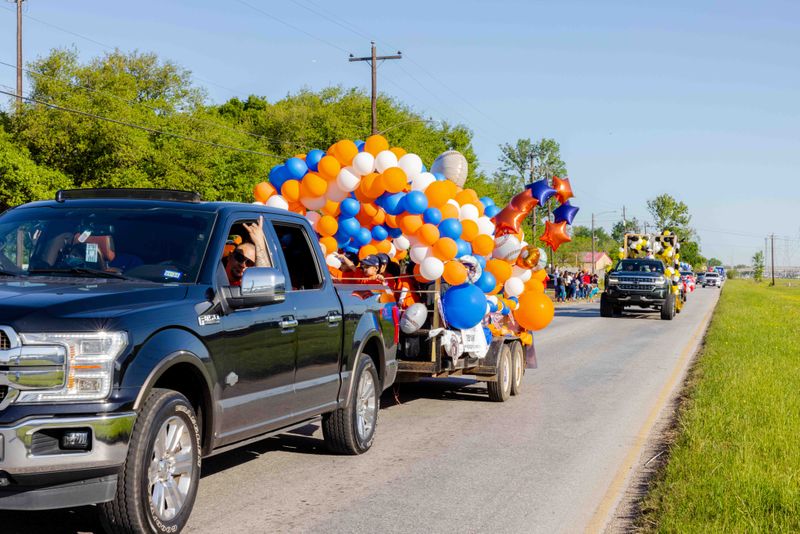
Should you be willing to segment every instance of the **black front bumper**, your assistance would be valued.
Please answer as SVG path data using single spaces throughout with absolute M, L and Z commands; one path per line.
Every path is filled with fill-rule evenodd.
M 617 289 L 612 286 L 607 289 L 605 293 L 607 299 L 614 305 L 635 305 L 644 307 L 659 306 L 665 301 L 668 293 L 668 289 L 657 289 L 652 291 L 642 292 L 632 291 Z
M 111 501 L 115 496 L 117 484 L 117 474 L 110 474 L 104 476 L 64 483 L 39 486 L 35 485 L 15 485 L 4 488 L 0 487 L 0 509 L 5 510 L 32 511 L 65 508 L 69 508 Z M 4 475 L 0 471 L 0 481 Z

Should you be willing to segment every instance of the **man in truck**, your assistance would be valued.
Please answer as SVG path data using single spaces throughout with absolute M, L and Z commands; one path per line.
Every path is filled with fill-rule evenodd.
M 257 223 L 246 223 L 243 225 L 252 240 L 243 242 L 236 247 L 230 255 L 223 260 L 226 273 L 230 286 L 240 286 L 243 275 L 246 269 L 253 266 L 266 267 L 270 267 L 269 257 L 267 252 L 265 235 L 263 229 L 263 217 L 259 217 Z

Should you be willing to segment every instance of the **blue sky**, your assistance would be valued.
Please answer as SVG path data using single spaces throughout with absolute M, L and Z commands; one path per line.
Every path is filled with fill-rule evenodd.
M 624 204 L 629 215 L 647 219 L 645 201 L 665 191 L 689 204 L 705 255 L 745 264 L 771 231 L 795 241 L 776 241 L 776 263 L 800 264 L 800 68 L 800 1 L 643 2 L 631 1 L 488 2 L 484 1 L 333 3 L 320 0 L 248 1 L 193 0 L 120 2 L 89 0 L 27 0 L 25 4 L 25 58 L 45 55 L 50 48 L 75 45 L 85 59 L 103 53 L 106 46 L 153 51 L 190 69 L 214 102 L 255 93 L 275 100 L 302 87 L 319 88 L 332 84 L 369 87 L 367 63 L 348 63 L 347 54 L 368 55 L 370 37 L 378 42 L 379 53 L 403 52 L 404 60 L 386 62 L 379 68 L 379 88 L 433 119 L 463 123 L 475 131 L 474 143 L 483 169 L 490 172 L 497 167 L 498 144 L 524 137 L 552 137 L 560 142 L 581 212 L 575 222 L 588 225 L 592 211 L 606 227 L 619 218 Z M 0 5 L 0 61 L 15 62 L 14 5 Z M 14 86 L 14 70 L 0 66 L 0 83 Z

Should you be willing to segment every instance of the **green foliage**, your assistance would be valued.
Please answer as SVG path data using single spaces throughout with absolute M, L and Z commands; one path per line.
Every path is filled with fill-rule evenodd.
M 722 261 L 716 258 L 712 257 L 707 260 L 707 264 L 709 268 L 712 268 L 717 266 L 721 266 L 724 265 Z
M 700 248 L 698 243 L 694 241 L 687 241 L 681 243 L 680 251 L 681 261 L 688 263 L 696 270 L 701 270 L 706 265 L 707 261 L 705 257 L 700 252 Z
M 683 202 L 677 200 L 669 194 L 663 194 L 647 201 L 647 208 L 655 223 L 658 232 L 669 230 L 677 234 L 681 242 L 688 241 L 693 235 L 694 231 L 689 225 L 691 218 L 687 205 Z
M 758 250 L 752 258 L 753 278 L 758 282 L 762 282 L 765 266 L 764 255 L 762 251 Z
M 625 233 L 637 233 L 641 232 L 641 225 L 636 217 L 635 217 L 626 221 L 621 220 L 614 224 L 611 235 L 615 242 L 620 246 L 622 245 Z

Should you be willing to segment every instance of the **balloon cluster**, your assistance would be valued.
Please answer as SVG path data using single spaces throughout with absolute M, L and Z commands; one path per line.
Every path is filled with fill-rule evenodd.
M 512 314 L 519 332 L 542 329 L 553 317 L 553 303 L 544 293 L 546 251 L 526 242 L 519 224 L 532 209 L 555 195 L 562 203 L 555 211 L 556 223 L 548 223 L 540 239 L 554 249 L 569 239 L 565 231 L 578 209 L 567 202 L 572 195 L 568 179 L 555 178 L 552 188 L 545 181 L 533 183 L 502 209 L 489 197 L 480 198 L 474 190 L 462 187 L 467 175 L 467 161 L 458 151 L 447 151 L 436 159 L 429 172 L 418 155 L 390 145 L 384 137 L 375 134 L 364 141 L 340 140 L 324 151 L 315 149 L 291 158 L 271 169 L 268 181 L 257 184 L 253 190 L 256 202 L 302 214 L 309 220 L 317 233 L 329 267 L 339 268 L 340 262 L 333 253 L 341 250 L 358 254 L 360 258 L 383 252 L 397 262 L 408 257 L 414 264 L 414 276 L 420 282 L 444 281 L 450 285 L 443 296 L 444 319 L 452 328 L 465 329 L 479 325 L 487 313 Z
M 665 266 L 664 276 L 672 281 L 672 290 L 674 294 L 678 293 L 681 266 L 679 250 L 680 246 L 677 236 L 667 229 L 660 234 L 652 235 L 627 235 L 627 254 L 625 248 L 620 248 L 619 259 L 627 257 L 650 257 L 662 261 Z

